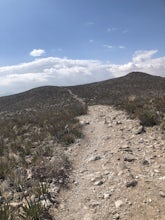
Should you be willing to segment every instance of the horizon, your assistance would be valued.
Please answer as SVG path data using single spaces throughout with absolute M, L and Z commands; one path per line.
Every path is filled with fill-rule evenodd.
M 123 1 L 109 0 L 102 1 L 96 0 L 94 4 L 86 0 L 83 1 L 71 0 L 67 2 L 63 0 L 41 0 L 23 2 L 20 0 L 1 0 L 0 5 L 0 24 L 1 28 L 0 43 L 0 96 L 22 92 L 37 87 L 49 85 L 56 86 L 65 86 L 85 84 L 105 80 L 122 76 L 131 72 L 144 72 L 153 75 L 165 77 L 165 46 L 164 42 L 165 36 L 165 1 L 161 0 L 156 1 L 152 0 L 138 1 L 127 0 Z
M 134 73 L 136 74 L 141 73 L 145 75 L 159 77 L 165 78 L 164 76 L 153 75 L 148 73 L 143 72 L 139 72 L 133 71 L 121 76 L 118 76 L 116 77 L 103 80 L 91 82 L 82 84 L 79 84 L 67 86 L 63 86 L 49 85 L 43 85 L 35 87 L 33 87 L 29 89 L 23 90 L 20 92 L 13 93 L 11 94 L 7 94 L 3 96 L 0 95 L 0 99 L 1 97 L 5 97 L 19 94 L 28 92 L 29 91 L 40 88 L 49 87 L 54 87 L 63 88 L 68 87 L 68 88 L 70 87 L 87 85 L 104 82 L 104 81 L 108 81 L 114 79 L 120 78 L 121 77 L 125 77 L 129 75 Z

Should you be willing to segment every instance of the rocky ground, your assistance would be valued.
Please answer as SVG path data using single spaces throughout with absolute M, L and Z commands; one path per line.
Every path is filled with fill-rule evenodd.
M 59 195 L 59 201 L 60 203 L 58 208 L 52 208 L 51 211 L 56 220 L 115 220 L 119 219 L 126 220 L 165 220 L 165 137 L 159 127 L 145 128 L 145 130 L 140 126 L 139 121 L 130 119 L 124 112 L 115 110 L 113 107 L 105 106 L 90 106 L 88 114 L 80 117 L 81 124 L 83 125 L 84 138 L 79 140 L 68 148 L 66 152 L 73 164 L 73 171 L 70 178 L 69 189 L 62 189 Z

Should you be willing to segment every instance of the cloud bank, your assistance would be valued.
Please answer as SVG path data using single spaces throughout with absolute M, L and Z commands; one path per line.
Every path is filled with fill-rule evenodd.
M 0 67 L 0 96 L 5 95 L 21 92 L 38 86 L 49 85 L 54 85 L 61 86 L 81 84 L 104 80 L 110 78 L 122 76 L 132 71 L 142 71 L 151 74 L 155 75 L 159 75 L 165 77 L 165 57 L 154 58 L 153 56 L 159 51 L 155 50 L 146 50 L 144 51 L 136 51 L 133 55 L 132 59 L 128 63 L 120 65 L 109 63 L 105 63 L 99 60 L 76 60 L 65 58 L 52 57 L 42 58 L 35 59 L 34 61 L 20 64 L 12 66 L 8 66 Z

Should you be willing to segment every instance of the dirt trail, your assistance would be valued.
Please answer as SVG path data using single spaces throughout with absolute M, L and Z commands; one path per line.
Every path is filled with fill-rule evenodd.
M 84 105 L 86 104 L 83 99 L 75 94 L 69 89 L 67 89 L 68 93 L 76 100 L 81 104 Z
M 60 206 L 55 212 L 56 220 L 111 220 L 115 219 L 130 220 L 165 220 L 165 140 L 157 127 L 147 129 L 145 133 L 140 126 L 138 121 L 132 120 L 122 111 L 118 111 L 111 107 L 107 106 L 90 106 L 88 114 L 80 117 L 80 120 L 83 126 L 84 138 L 80 140 L 68 148 L 67 153 L 73 164 L 73 172 L 70 178 L 70 188 L 60 192 Z

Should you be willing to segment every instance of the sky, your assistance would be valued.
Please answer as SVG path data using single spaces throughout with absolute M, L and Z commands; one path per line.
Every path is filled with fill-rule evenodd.
M 83 84 L 122 76 L 132 71 L 142 71 L 151 74 L 165 77 L 165 0 L 0 0 L 0 96 L 12 94 L 24 91 L 38 86 L 51 85 L 61 86 Z

